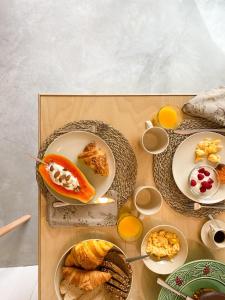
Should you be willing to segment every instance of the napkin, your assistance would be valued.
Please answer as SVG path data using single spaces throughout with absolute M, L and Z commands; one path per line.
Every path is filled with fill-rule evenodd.
M 201 93 L 190 100 L 188 103 L 184 104 L 183 109 L 182 107 L 183 112 L 189 115 L 194 116 L 201 117 L 216 123 L 220 126 L 221 126 L 225 127 L 225 87 L 223 87 L 219 88 L 213 89 L 207 92 Z
M 108 191 L 107 196 L 111 197 L 116 200 L 116 201 L 111 203 L 105 204 L 74 205 L 70 206 L 55 208 L 53 206 L 53 202 L 55 202 L 55 198 L 50 195 L 47 199 L 47 220 L 50 226 L 108 226 L 112 226 L 116 225 L 117 219 L 118 208 L 117 204 L 117 199 L 112 192 Z

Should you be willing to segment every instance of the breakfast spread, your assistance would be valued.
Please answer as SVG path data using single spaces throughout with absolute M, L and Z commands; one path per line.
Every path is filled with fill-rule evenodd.
M 159 230 L 161 231 L 156 231 L 149 234 L 147 244 L 146 253 L 153 256 L 159 260 L 163 258 L 165 258 L 172 259 L 180 250 L 180 243 L 179 239 L 176 234 L 176 233 L 169 232 L 164 230 Z
M 103 176 L 108 176 L 109 174 L 109 168 L 107 160 L 106 154 L 101 148 L 97 146 L 95 142 L 91 142 L 84 148 L 83 152 L 78 155 L 78 158 L 84 161 L 85 164 L 92 169 L 95 173 L 100 175 Z
M 77 243 L 64 257 L 60 266 L 60 278 L 58 286 L 62 299 L 66 300 L 85 299 L 100 299 L 123 300 L 127 299 L 130 292 L 132 277 L 132 271 L 129 263 L 127 263 L 124 255 L 114 244 L 101 240 L 93 239 Z M 48 154 L 43 159 L 43 163 L 39 165 L 39 171 L 46 184 L 61 195 L 87 203 L 95 196 L 95 189 L 78 167 L 64 156 L 56 154 Z M 152 271 L 159 274 L 168 274 L 174 271 L 171 266 L 179 267 L 184 263 L 187 257 L 188 249 L 187 243 L 181 232 L 172 226 L 167 225 L 163 228 L 161 224 L 159 229 L 151 229 L 144 240 L 143 248 L 147 255 L 143 260 L 150 261 L 148 268 Z M 220 163 L 221 159 L 219 153 L 222 149 L 221 139 L 204 138 L 197 145 L 195 149 L 195 162 L 191 156 L 191 165 L 206 160 L 206 164 L 194 167 L 189 174 L 184 175 L 186 189 L 188 176 L 188 187 L 195 195 L 207 197 L 215 193 L 218 189 L 220 183 L 225 185 L 225 165 Z M 90 142 L 78 149 L 76 157 L 81 168 L 83 163 L 84 170 L 92 169 L 89 173 L 99 179 L 109 176 L 109 166 L 106 153 L 96 142 Z M 126 212 L 119 217 L 117 227 L 119 236 L 124 240 L 129 242 L 134 241 L 141 237 L 143 230 L 143 224 L 140 218 Z M 168 129 L 176 128 L 180 121 L 180 116 L 173 107 L 165 106 L 158 113 L 158 125 Z M 215 290 L 203 288 L 193 293 L 193 300 L 203 300 L 205 295 L 210 296 Z M 176 286 L 182 285 L 182 278 L 176 277 Z M 147 203 L 147 197 L 144 193 L 140 203 Z M 167 270 L 167 263 L 170 264 L 171 269 Z M 161 272 L 159 265 L 165 269 Z M 152 267 L 152 262 L 158 265 Z M 210 165 L 215 164 L 215 168 Z M 203 274 L 208 271 L 203 270 Z
M 198 162 L 204 159 L 205 157 L 209 162 L 214 163 L 219 163 L 220 161 L 220 155 L 218 155 L 218 152 L 222 150 L 221 140 L 219 139 L 214 139 L 206 138 L 198 143 L 195 150 L 195 162 Z
M 207 166 L 200 166 L 193 169 L 190 174 L 189 179 L 190 188 L 193 193 L 199 196 L 203 195 L 206 196 L 213 195 L 211 194 L 215 193 L 218 187 L 218 183 L 217 176 L 215 169 L 211 167 Z
M 43 159 L 43 163 L 39 165 L 39 172 L 44 180 L 48 186 L 59 194 L 67 197 L 72 199 L 76 199 L 84 203 L 88 203 L 92 199 L 95 194 L 95 188 L 90 184 L 85 176 L 77 166 L 64 156 L 56 154 L 47 154 Z
M 93 239 L 80 242 L 73 247 L 67 255 L 65 259 L 64 265 L 62 268 L 62 280 L 60 284 L 60 292 L 64 299 L 78 299 L 77 296 L 87 299 L 94 297 L 99 294 L 109 294 L 111 299 L 118 299 L 123 300 L 127 299 L 131 284 L 132 272 L 130 265 L 126 262 L 123 254 L 116 249 L 113 248 L 113 244 L 109 242 L 101 240 L 95 240 Z M 104 297 L 100 299 L 108 299 Z
M 225 164 L 218 164 L 216 168 L 217 173 L 217 177 L 219 181 L 221 184 L 225 184 Z

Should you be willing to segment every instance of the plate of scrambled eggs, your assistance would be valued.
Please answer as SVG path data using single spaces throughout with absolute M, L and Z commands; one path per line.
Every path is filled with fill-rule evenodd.
M 141 255 L 149 254 L 149 256 L 143 260 L 145 265 L 152 271 L 158 274 L 169 274 L 179 267 L 185 263 L 187 257 L 188 251 L 188 246 L 187 241 L 183 233 L 175 227 L 168 225 L 160 225 L 151 229 L 145 236 L 142 242 L 141 249 Z

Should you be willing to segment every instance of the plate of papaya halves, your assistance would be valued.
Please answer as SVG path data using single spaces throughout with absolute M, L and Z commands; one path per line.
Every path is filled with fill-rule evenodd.
M 46 186 L 51 194 L 57 199 L 66 203 L 77 205 L 93 204 L 98 198 L 103 196 L 110 188 L 115 176 L 116 169 L 114 156 L 109 146 L 98 136 L 92 133 L 84 131 L 71 131 L 62 135 L 61 135 L 52 142 L 48 147 L 43 158 L 43 162 L 39 166 L 39 172 L 43 179 Z

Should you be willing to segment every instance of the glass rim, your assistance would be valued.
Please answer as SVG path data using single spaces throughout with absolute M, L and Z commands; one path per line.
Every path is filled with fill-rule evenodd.
M 130 242 L 134 242 L 138 240 L 142 236 L 143 230 L 144 228 L 143 223 L 140 219 L 140 218 L 131 214 L 127 214 L 129 215 L 122 216 L 122 217 L 118 219 L 116 227 L 117 227 L 117 232 L 119 236 L 123 241 Z M 141 229 L 139 234 L 135 237 L 129 239 L 129 238 L 127 239 L 121 236 L 120 232 L 119 231 L 119 224 L 124 218 L 128 217 L 130 216 L 136 219 L 136 221 L 137 219 L 140 225 L 141 225 Z
M 156 119 L 157 119 L 156 121 L 158 122 L 160 126 L 166 129 L 171 129 L 173 130 L 177 128 L 182 122 L 183 117 L 182 117 L 183 115 L 182 110 L 176 105 L 166 104 L 162 106 L 161 106 L 156 115 Z M 169 107 L 176 110 L 176 112 L 178 116 L 177 121 L 174 127 L 169 127 L 163 126 L 159 120 L 159 114 L 163 108 L 166 108 L 164 107 Z

